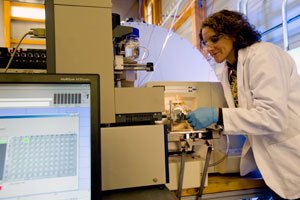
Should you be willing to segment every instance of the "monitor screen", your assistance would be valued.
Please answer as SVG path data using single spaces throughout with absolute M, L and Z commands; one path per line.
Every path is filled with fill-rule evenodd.
M 68 200 L 100 200 L 101 177 L 100 155 L 99 83 L 99 75 L 67 74 L 0 74 L 0 200 Z

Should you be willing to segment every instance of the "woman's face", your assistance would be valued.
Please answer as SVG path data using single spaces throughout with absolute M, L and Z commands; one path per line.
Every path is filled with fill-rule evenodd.
M 227 36 L 223 34 L 216 34 L 214 30 L 212 28 L 206 27 L 202 29 L 203 46 L 214 59 L 217 63 L 220 63 L 226 60 L 228 62 L 232 64 L 237 61 L 236 60 L 234 53 L 233 42 L 233 40 Z

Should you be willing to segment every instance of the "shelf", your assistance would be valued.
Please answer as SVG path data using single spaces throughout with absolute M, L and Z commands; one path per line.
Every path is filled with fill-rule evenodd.
M 29 18 L 15 17 L 11 17 L 11 20 L 19 21 L 30 22 L 38 22 L 45 23 L 45 20 L 43 19 L 37 19 Z
M 35 39 L 37 40 L 33 39 L 24 39 L 21 44 L 37 45 L 46 45 L 46 40 L 44 39 Z M 20 40 L 18 39 L 11 39 L 11 44 L 18 44 Z

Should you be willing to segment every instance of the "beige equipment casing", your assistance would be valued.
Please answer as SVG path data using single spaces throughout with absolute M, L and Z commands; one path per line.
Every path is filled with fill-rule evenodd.
M 102 129 L 102 133 L 101 137 L 102 141 L 102 148 L 101 146 L 102 154 L 102 189 L 107 190 L 127 188 L 142 186 L 156 185 L 165 184 L 166 182 L 166 152 L 164 141 L 164 129 L 163 125 L 155 125 L 147 126 L 143 125 L 141 126 L 136 126 L 114 127 Z
M 100 75 L 100 103 L 101 123 L 108 126 L 101 126 L 102 142 L 102 175 L 103 189 L 108 190 L 166 183 L 165 153 L 164 136 L 164 130 L 161 125 L 133 126 L 128 126 L 108 127 L 109 125 L 117 122 L 116 119 L 121 115 L 127 115 L 132 114 L 142 118 L 144 113 L 157 115 L 163 111 L 163 90 L 160 88 L 114 88 L 114 66 L 112 32 L 112 5 L 111 0 L 47 0 L 46 3 L 47 51 L 47 73 L 95 73 Z M 122 138 L 121 142 L 116 144 L 116 137 Z M 134 147 L 134 150 L 128 151 L 130 146 Z M 133 160 L 138 155 L 139 160 Z M 137 176 L 136 172 L 143 172 Z M 148 153 L 152 150 L 151 155 Z

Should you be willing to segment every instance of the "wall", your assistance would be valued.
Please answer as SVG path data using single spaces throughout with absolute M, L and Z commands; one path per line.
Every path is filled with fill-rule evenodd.
M 188 40 L 191 44 L 193 43 L 192 38 L 191 29 L 192 25 L 192 21 L 191 17 L 187 19 L 176 31 L 176 33 L 180 35 L 182 37 Z M 187 31 L 188 30 L 190 31 Z
M 283 41 L 282 26 L 279 25 L 282 23 L 281 12 L 281 2 L 283 1 L 277 0 L 268 0 L 260 1 L 257 0 L 253 1 L 249 1 L 248 10 L 249 8 L 248 14 L 249 19 L 263 34 L 263 40 L 271 42 L 283 47 Z M 299 26 L 300 22 L 300 18 L 296 19 L 288 24 L 288 28 L 290 44 L 290 50 L 295 48 L 300 47 L 300 31 Z M 287 3 L 287 18 L 288 20 L 292 19 L 298 15 L 299 17 L 300 11 L 300 4 L 299 0 L 288 0 Z M 279 28 L 273 28 L 277 26 Z
M 26 34 L 32 28 L 45 28 L 45 23 L 43 22 L 31 22 L 17 21 L 13 20 L 11 24 L 11 38 L 17 39 L 21 39 L 25 33 Z M 45 45 L 35 44 L 27 44 L 21 43 L 20 48 L 29 49 L 27 48 L 38 49 L 45 49 L 46 47 Z M 44 40 L 46 39 L 41 39 L 31 38 L 31 36 L 26 36 L 24 40 L 26 39 L 37 40 Z M 11 44 L 11 47 L 13 47 L 17 46 L 17 44 Z
M 263 41 L 268 41 L 278 45 L 283 48 L 283 43 L 282 26 L 279 25 L 282 23 L 282 0 L 248 0 L 247 16 L 249 20 L 263 35 Z M 238 0 L 217 0 L 219 1 L 211 0 L 207 0 L 208 8 L 208 14 L 218 11 L 225 8 L 232 10 L 237 10 L 238 4 Z M 300 47 L 300 30 L 299 28 L 300 18 L 296 19 L 288 24 L 289 35 L 290 47 L 292 49 Z M 299 0 L 288 0 L 287 3 L 287 19 L 289 20 L 294 18 L 299 15 L 300 11 L 300 4 Z
M 127 17 L 128 18 L 132 18 L 136 20 L 140 19 L 139 14 L 139 2 L 136 0 L 111 0 L 112 4 L 112 12 L 120 15 L 121 21 L 125 21 Z
M 263 40 L 271 42 L 283 47 L 283 40 L 281 22 L 281 8 L 282 0 L 248 0 L 248 17 L 250 22 L 255 25 L 258 30 L 263 33 Z M 238 0 L 206 0 L 207 12 L 207 16 L 222 9 L 238 10 Z M 289 36 L 289 41 L 290 49 L 300 47 L 300 31 L 299 27 L 300 21 L 300 17 L 291 22 L 288 24 Z M 300 14 L 300 0 L 288 0 L 287 3 L 287 19 L 292 19 Z M 180 28 L 175 32 L 188 40 L 193 37 L 191 35 L 192 33 L 191 26 L 187 26 L 191 20 L 189 18 L 184 26 Z M 172 1 L 166 0 L 162 0 L 163 7 L 162 14 L 164 17 L 170 12 L 171 8 L 177 5 Z M 179 11 L 185 5 L 189 3 L 189 1 L 181 0 Z M 171 18 L 169 21 L 173 20 Z
M 282 5 L 282 0 L 248 0 L 248 4 L 247 15 L 249 20 L 263 35 L 263 41 L 271 42 L 283 48 L 283 39 L 282 26 L 279 25 L 282 23 L 281 15 Z M 289 0 L 287 3 L 287 20 L 296 19 L 288 24 L 289 40 L 290 53 L 294 58 L 298 67 L 298 71 L 300 75 L 300 61 L 296 58 L 300 58 L 300 31 L 299 27 L 300 21 L 300 17 L 295 19 L 300 13 L 300 0 Z M 176 21 L 180 12 L 185 6 L 190 4 L 191 1 L 187 0 L 162 0 L 162 16 L 164 17 L 169 16 L 171 11 L 175 11 L 176 5 L 179 5 L 175 20 L 174 19 L 175 12 L 171 13 L 171 17 L 168 18 L 168 21 L 163 24 L 165 29 L 169 29 L 171 25 L 173 20 Z M 206 12 L 207 16 L 222 9 L 237 10 L 243 12 L 243 4 L 238 5 L 239 0 L 206 0 L 206 6 L 207 8 Z M 176 34 L 192 43 L 192 20 L 190 16 L 176 31 Z M 245 0 L 240 1 L 243 3 Z

